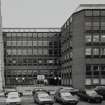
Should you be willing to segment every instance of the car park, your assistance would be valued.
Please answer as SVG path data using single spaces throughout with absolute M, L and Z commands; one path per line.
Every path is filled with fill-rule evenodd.
M 99 95 L 93 90 L 87 90 L 83 89 L 85 90 L 79 90 L 78 95 L 80 99 L 86 101 L 90 103 L 91 102 L 101 103 L 103 99 L 103 96 Z
M 100 95 L 102 95 L 104 100 L 105 100 L 105 86 L 97 86 L 94 90 Z
M 51 105 L 55 102 L 54 101 L 49 93 L 45 91 L 41 90 L 39 90 L 35 91 L 35 93 L 33 95 L 34 103 L 37 103 L 41 105 Z
M 17 105 L 21 105 L 21 98 L 19 96 L 18 92 L 9 92 L 6 99 L 6 105 L 11 105 L 12 103 L 12 105 L 16 104 Z
M 57 90 L 54 96 L 55 101 L 63 104 L 69 104 L 76 105 L 78 102 L 78 98 L 74 96 L 70 93 L 70 91 L 63 89 L 59 89 L 61 90 Z

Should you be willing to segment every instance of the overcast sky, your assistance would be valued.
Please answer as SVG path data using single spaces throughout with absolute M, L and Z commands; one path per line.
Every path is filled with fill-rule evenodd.
M 84 4 L 82 3 L 88 4 L 86 3 L 91 4 L 92 3 L 99 4 L 105 4 L 105 0 L 1 0 L 2 18 L 2 26 L 5 27 L 25 27 L 30 28 L 49 27 L 61 27 L 67 19 L 73 12 L 77 7 L 80 4 Z

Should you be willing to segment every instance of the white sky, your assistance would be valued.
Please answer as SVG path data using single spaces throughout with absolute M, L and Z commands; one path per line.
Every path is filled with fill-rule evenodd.
M 89 4 L 105 4 L 105 0 L 1 0 L 2 16 L 2 26 L 5 27 L 24 27 L 31 28 L 50 27 L 61 27 L 73 12 L 78 6 L 80 4 L 84 4 L 82 3 Z

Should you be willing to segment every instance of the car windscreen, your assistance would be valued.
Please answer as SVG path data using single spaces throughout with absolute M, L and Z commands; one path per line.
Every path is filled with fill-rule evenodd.
M 38 93 L 38 97 L 41 98 L 46 98 L 50 96 L 46 93 Z
M 72 96 L 71 93 L 67 92 L 61 92 L 61 96 L 66 97 Z
M 96 92 L 92 90 L 89 90 L 85 92 L 89 95 L 92 95 L 93 96 L 98 94 Z
M 15 98 L 19 97 L 18 93 L 14 92 L 10 92 L 12 93 L 8 93 L 8 98 Z

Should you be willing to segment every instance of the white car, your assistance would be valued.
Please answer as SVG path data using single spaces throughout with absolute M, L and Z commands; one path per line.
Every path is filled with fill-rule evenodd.
M 8 93 L 8 95 L 6 101 L 6 105 L 16 104 L 17 105 L 21 105 L 21 98 L 19 96 L 18 92 L 12 92 Z

